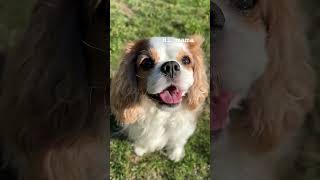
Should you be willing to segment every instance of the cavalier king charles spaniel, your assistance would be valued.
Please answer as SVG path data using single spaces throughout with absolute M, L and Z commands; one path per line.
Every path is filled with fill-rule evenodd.
M 212 148 L 214 169 L 213 178 L 219 180 L 273 180 L 285 177 L 293 166 L 301 130 L 306 115 L 313 107 L 315 83 L 315 76 L 309 61 L 309 53 L 306 44 L 303 16 L 299 12 L 297 3 L 292 0 L 217 0 L 212 4 L 211 23 L 213 42 L 213 59 L 214 66 L 212 83 L 215 88 L 212 94 L 213 126 L 214 135 Z
M 154 37 L 129 43 L 125 49 L 124 56 L 119 69 L 112 80 L 111 89 L 111 109 L 118 121 L 122 123 L 129 139 L 133 141 L 135 153 L 140 156 L 144 154 L 165 148 L 169 158 L 174 161 L 178 161 L 182 159 L 184 155 L 184 146 L 189 138 L 193 133 L 196 127 L 196 119 L 207 96 L 208 92 L 208 84 L 206 75 L 202 49 L 203 38 L 199 36 L 194 36 L 190 39 L 179 39 L 171 37 Z

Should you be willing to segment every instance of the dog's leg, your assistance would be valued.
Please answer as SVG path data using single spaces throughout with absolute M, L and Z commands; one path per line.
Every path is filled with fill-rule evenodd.
M 150 125 L 148 128 L 144 129 L 144 126 L 139 124 L 139 122 L 135 123 L 137 124 L 130 125 L 128 129 L 128 133 L 129 139 L 133 140 L 134 142 L 134 149 L 135 153 L 139 156 L 141 156 L 146 153 L 153 152 L 156 150 L 158 150 L 162 149 L 165 145 L 167 141 L 167 138 L 162 135 L 166 132 L 163 126 L 159 124 L 160 125 Z
M 173 127 L 168 130 L 169 138 L 166 149 L 167 149 L 167 154 L 170 160 L 176 161 L 176 162 L 181 160 L 184 157 L 185 153 L 184 147 L 187 142 L 187 141 L 193 133 L 196 127 L 195 121 L 193 119 L 189 119 L 189 121 L 188 122 L 185 118 L 184 121 L 184 122 L 179 125 L 179 128 L 177 128 Z M 189 117 L 184 117 L 187 118 Z

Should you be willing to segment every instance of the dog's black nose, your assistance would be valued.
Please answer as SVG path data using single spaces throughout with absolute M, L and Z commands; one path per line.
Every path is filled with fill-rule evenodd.
M 222 11 L 219 6 L 215 4 L 215 3 L 211 1 L 210 5 L 211 9 L 210 16 L 211 28 L 213 28 L 213 31 L 222 30 L 225 24 L 225 17 Z
M 180 71 L 180 65 L 175 61 L 170 61 L 165 63 L 161 66 L 161 68 L 160 69 L 162 73 L 171 78 L 177 77 L 176 76 Z

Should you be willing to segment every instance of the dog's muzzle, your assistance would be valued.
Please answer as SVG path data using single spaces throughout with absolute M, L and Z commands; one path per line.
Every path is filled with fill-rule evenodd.
M 180 72 L 180 66 L 177 62 L 173 61 L 171 61 L 164 63 L 161 67 L 160 69 L 162 74 L 163 73 L 166 76 L 172 79 L 174 79 Z

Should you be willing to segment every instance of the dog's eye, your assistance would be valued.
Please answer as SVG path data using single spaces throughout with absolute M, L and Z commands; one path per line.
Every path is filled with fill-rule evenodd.
M 190 64 L 191 62 L 190 58 L 188 56 L 184 56 L 182 59 L 182 63 L 186 65 Z
M 242 11 L 245 11 L 253 9 L 256 6 L 257 0 L 231 0 L 232 3 L 234 7 Z
M 148 70 L 154 67 L 154 63 L 152 59 L 148 57 L 146 58 L 144 58 L 141 63 L 140 66 L 141 66 L 143 70 Z

